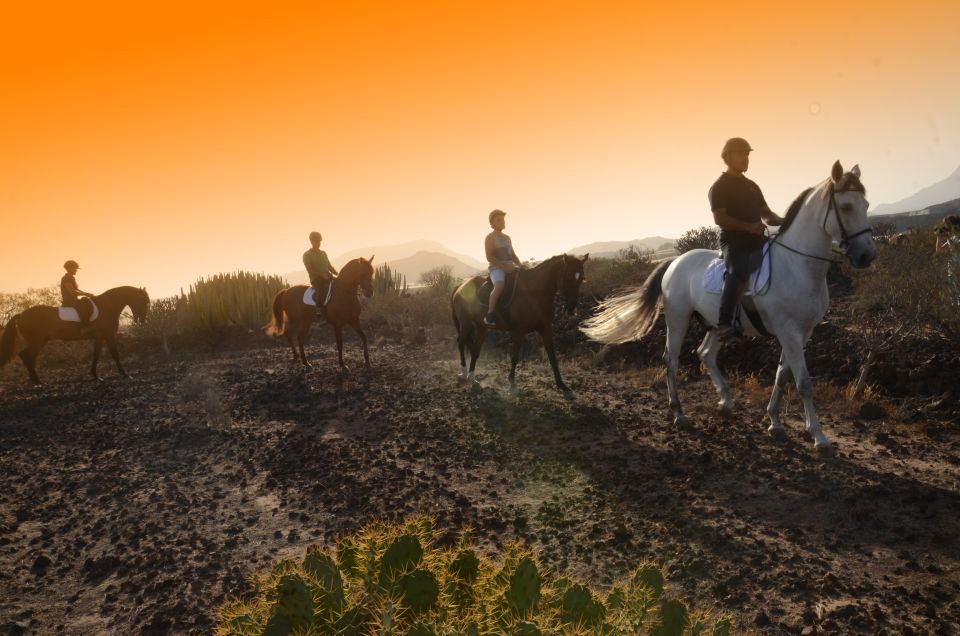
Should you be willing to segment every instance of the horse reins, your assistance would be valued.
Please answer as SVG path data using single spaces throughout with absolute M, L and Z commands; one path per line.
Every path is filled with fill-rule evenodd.
M 822 224 L 822 228 L 826 231 L 826 225 L 832 211 L 835 217 L 841 232 L 842 239 L 839 244 L 841 248 L 849 244 L 851 240 L 865 233 L 872 233 L 872 227 L 869 226 L 853 234 L 848 234 L 839 213 L 839 208 L 835 199 L 835 187 L 831 184 L 829 191 L 829 202 L 827 211 Z M 813 259 L 831 263 L 841 262 L 842 258 L 838 260 L 831 258 L 826 258 L 806 253 L 783 244 L 778 241 L 781 235 L 778 233 L 770 242 L 790 251 L 797 254 Z M 859 188 L 851 187 L 838 191 L 840 192 L 861 191 Z

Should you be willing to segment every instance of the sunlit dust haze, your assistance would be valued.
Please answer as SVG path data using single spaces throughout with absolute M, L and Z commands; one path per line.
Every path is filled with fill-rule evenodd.
M 280 274 L 300 269 L 309 231 L 320 230 L 330 257 L 366 246 L 429 238 L 479 260 L 491 208 L 507 210 L 507 230 L 521 258 L 543 258 L 592 241 L 667 236 L 713 222 L 705 193 L 723 168 L 719 152 L 726 137 L 743 136 L 755 147 L 748 175 L 761 185 L 773 210 L 782 211 L 801 190 L 826 178 L 833 161 L 860 165 L 872 205 L 897 201 L 951 174 L 960 164 L 960 3 L 940 0 L 779 3 L 593 2 L 351 2 L 226 4 L 122 3 L 6 3 L 0 30 L 0 292 L 56 284 L 66 258 L 80 261 L 79 287 L 93 293 L 122 284 L 146 286 L 154 298 L 173 294 L 204 276 L 236 269 Z

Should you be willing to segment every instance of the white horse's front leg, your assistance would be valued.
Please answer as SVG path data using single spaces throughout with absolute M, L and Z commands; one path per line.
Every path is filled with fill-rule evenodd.
M 704 364 L 713 383 L 720 396 L 718 407 L 721 412 L 728 413 L 733 410 L 734 404 L 731 391 L 717 364 L 717 357 L 721 348 L 721 344 L 715 329 L 710 329 L 707 333 L 697 350 L 698 355 Z
M 832 444 L 822 432 L 816 413 L 812 398 L 813 390 L 812 381 L 806 366 L 802 343 L 795 341 L 783 343 L 783 356 L 793 373 L 798 391 L 805 410 L 806 422 L 806 430 L 812 437 L 815 443 L 814 448 L 822 453 L 830 453 L 833 449 Z
M 780 403 L 784 389 L 791 376 L 791 371 L 785 360 L 784 352 L 781 352 L 781 356 L 771 397 L 766 410 L 771 422 L 767 430 L 773 436 L 779 438 L 785 437 L 786 433 L 779 415 Z

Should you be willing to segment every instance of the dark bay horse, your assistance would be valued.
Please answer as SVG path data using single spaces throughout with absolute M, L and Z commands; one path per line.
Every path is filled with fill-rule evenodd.
M 135 322 L 142 323 L 146 320 L 150 301 L 146 289 L 129 286 L 123 286 L 110 289 L 92 299 L 99 311 L 97 318 L 90 323 L 91 333 L 81 333 L 80 323 L 60 320 L 57 307 L 42 305 L 34 306 L 12 317 L 6 326 L 0 339 L 0 367 L 6 365 L 14 355 L 17 332 L 21 334 L 28 345 L 19 354 L 25 365 L 34 384 L 41 384 L 35 368 L 37 356 L 45 344 L 51 340 L 77 340 L 94 339 L 94 345 L 91 372 L 94 379 L 99 380 L 97 365 L 102 346 L 105 341 L 121 375 L 130 377 L 123 368 L 119 358 L 116 342 L 120 314 L 125 307 L 130 306 Z
M 366 367 L 370 364 L 366 337 L 359 323 L 361 307 L 358 295 L 358 288 L 367 299 L 373 295 L 373 279 L 374 271 L 372 255 L 370 259 L 359 258 L 349 261 L 341 270 L 335 281 L 331 299 L 327 306 L 327 320 L 334 328 L 338 350 L 338 357 L 341 373 L 349 372 L 343 361 L 343 327 L 348 324 L 356 331 L 362 342 Z M 299 347 L 299 359 L 306 367 L 312 367 L 305 357 L 304 345 L 309 335 L 310 327 L 316 316 L 316 307 L 302 302 L 309 285 L 297 285 L 279 291 L 274 298 L 272 312 L 274 317 L 265 330 L 268 335 L 285 335 L 291 347 L 294 361 L 298 359 L 297 350 L 294 345 L 293 334 L 296 334 Z
M 517 391 L 515 375 L 523 336 L 535 330 L 540 335 L 555 377 L 556 386 L 569 397 L 573 394 L 562 381 L 557 362 L 553 339 L 554 298 L 558 292 L 563 296 L 565 309 L 571 314 L 576 307 L 580 287 L 583 281 L 583 267 L 589 255 L 580 258 L 565 254 L 552 257 L 530 269 L 521 270 L 517 275 L 515 291 L 508 287 L 504 292 L 504 296 L 512 295 L 505 316 L 497 315 L 497 324 L 494 329 L 508 331 L 512 334 L 510 384 L 512 393 Z M 454 324 L 458 332 L 458 343 L 461 365 L 460 378 L 476 387 L 480 385 L 475 377 L 475 367 L 488 329 L 482 320 L 486 310 L 486 300 L 478 297 L 478 292 L 486 278 L 482 276 L 476 276 L 462 283 L 451 295 L 451 304 Z M 471 358 L 468 372 L 465 357 L 465 346 L 470 348 Z

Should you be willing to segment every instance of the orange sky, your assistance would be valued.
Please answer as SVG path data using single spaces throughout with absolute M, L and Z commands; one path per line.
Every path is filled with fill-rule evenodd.
M 796 10 L 774 2 L 702 3 L 415 2 L 233 3 L 214 9 L 160 2 L 148 10 L 98 4 L 17 3 L 26 8 L 3 8 L 0 31 L 0 292 L 54 284 L 67 257 L 81 262 L 80 287 L 95 293 L 120 284 L 145 285 L 154 297 L 168 295 L 206 275 L 239 269 L 280 273 L 299 269 L 308 231 L 319 228 L 331 257 L 362 246 L 428 238 L 480 259 L 488 210 L 502 207 L 519 256 L 542 258 L 590 241 L 669 236 L 712 222 L 705 193 L 723 167 L 718 154 L 725 137 L 746 136 L 755 147 L 749 176 L 760 184 L 774 210 L 783 210 L 800 190 L 825 178 L 834 159 L 860 164 L 872 204 L 896 201 L 952 173 L 960 163 L 960 37 L 960 3 L 922 0 L 892 4 L 856 1 L 806 3 Z

